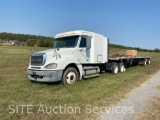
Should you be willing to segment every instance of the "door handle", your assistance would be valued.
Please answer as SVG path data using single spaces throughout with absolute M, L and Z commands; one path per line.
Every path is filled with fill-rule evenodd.
M 81 51 L 81 52 L 86 50 L 82 48 L 78 50 Z

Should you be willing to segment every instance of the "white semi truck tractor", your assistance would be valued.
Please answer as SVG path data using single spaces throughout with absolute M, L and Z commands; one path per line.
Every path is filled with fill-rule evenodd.
M 83 78 L 87 78 L 92 77 L 99 76 L 102 71 L 110 71 L 113 73 L 124 72 L 127 65 L 132 65 L 132 63 L 142 64 L 146 65 L 147 63 L 150 64 L 150 58 L 144 57 L 131 57 L 113 58 L 109 58 L 108 56 L 109 50 L 108 48 L 109 40 L 108 38 L 96 33 L 80 30 L 76 30 L 78 31 L 73 31 L 57 34 L 54 38 L 54 48 L 49 50 L 42 51 L 34 53 L 31 56 L 29 65 L 27 70 L 28 76 L 29 79 L 33 81 L 46 82 L 51 82 L 62 81 L 62 83 L 66 85 L 69 84 L 73 84 L 82 79 Z

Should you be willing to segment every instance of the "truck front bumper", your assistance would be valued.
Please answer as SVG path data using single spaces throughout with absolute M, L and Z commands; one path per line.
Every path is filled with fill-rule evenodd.
M 62 78 L 63 70 L 37 70 L 29 69 L 27 70 L 28 76 L 28 78 L 33 81 L 46 82 L 53 82 L 60 81 Z

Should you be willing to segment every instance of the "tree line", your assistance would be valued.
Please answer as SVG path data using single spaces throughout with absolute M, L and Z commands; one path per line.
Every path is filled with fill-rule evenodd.
M 17 34 L 11 33 L 4 32 L 0 33 L 0 39 L 7 41 L 13 40 L 17 40 L 16 45 L 24 45 L 31 46 L 46 47 L 53 47 L 53 44 L 54 38 L 50 37 L 33 35 L 25 34 Z M 121 45 L 111 44 L 109 44 L 109 47 L 112 47 L 126 49 L 134 49 L 139 51 L 148 52 L 155 52 L 159 53 L 160 51 L 160 49 L 157 48 L 153 50 L 148 49 L 144 49 L 137 47 L 129 47 Z
M 109 47 L 115 48 L 128 49 L 133 49 L 138 51 L 147 52 L 154 52 L 159 53 L 160 51 L 160 49 L 157 48 L 153 50 L 149 49 L 145 49 L 137 47 L 132 47 L 120 45 L 114 44 L 109 44 Z
M 0 33 L 0 39 L 7 41 L 14 40 L 18 41 L 14 44 L 19 45 L 23 44 L 22 45 L 26 44 L 28 46 L 34 46 L 36 45 L 40 47 L 51 47 L 53 46 L 53 42 L 54 38 L 50 37 L 42 36 L 38 35 L 37 37 L 37 35 L 21 34 L 17 34 L 11 33 L 4 32 Z

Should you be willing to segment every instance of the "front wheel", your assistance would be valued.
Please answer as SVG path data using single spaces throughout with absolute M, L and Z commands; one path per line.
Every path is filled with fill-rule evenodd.
M 76 69 L 72 67 L 68 67 L 70 68 L 67 68 L 64 72 L 62 80 L 63 84 L 66 85 L 75 84 L 78 80 L 78 73 Z

